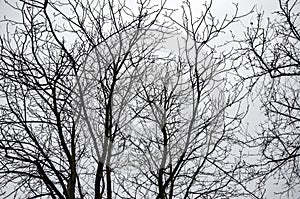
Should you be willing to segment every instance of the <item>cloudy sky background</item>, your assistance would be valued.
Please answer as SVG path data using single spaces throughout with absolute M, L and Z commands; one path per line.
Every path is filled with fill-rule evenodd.
M 275 0 L 213 0 L 213 14 L 215 14 L 217 18 L 223 18 L 227 13 L 230 17 L 233 13 L 235 9 L 234 3 L 238 3 L 239 13 L 244 14 L 248 12 L 256 5 L 256 10 L 263 10 L 265 17 L 272 17 L 271 13 L 278 9 L 278 2 Z M 250 109 L 249 113 L 245 119 L 245 121 L 249 123 L 249 130 L 253 130 L 257 129 L 257 125 L 264 118 L 260 111 L 258 106 L 254 104 Z M 251 22 L 254 23 L 256 22 L 256 16 L 254 12 L 235 24 L 230 26 L 229 29 L 236 33 L 238 36 L 242 36 L 244 31 L 246 30 L 246 27 L 249 27 Z M 6 16 L 7 18 L 18 19 L 19 15 L 8 6 L 5 4 L 4 0 L 0 0 L 0 21 Z M 200 10 L 203 6 L 204 0 L 190 0 L 192 7 L 193 14 L 196 16 L 201 14 Z M 180 7 L 182 0 L 170 0 L 167 6 L 175 9 L 180 9 Z M 0 35 L 5 34 L 5 23 L 0 23 Z M 270 188 L 271 188 L 267 194 L 268 197 L 273 198 L 271 192 L 272 189 L 276 188 L 270 184 Z M 15 2 L 15 0 L 7 0 L 11 3 Z

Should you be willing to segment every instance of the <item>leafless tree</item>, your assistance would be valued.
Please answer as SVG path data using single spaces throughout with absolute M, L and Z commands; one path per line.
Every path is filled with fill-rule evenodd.
M 140 61 L 135 45 L 150 27 L 155 25 L 155 21 L 164 7 L 164 2 L 160 5 L 151 5 L 149 1 L 138 1 L 139 9 L 135 11 L 124 3 L 112 1 L 64 1 L 57 2 L 42 1 L 19 2 L 11 6 L 21 14 L 21 21 L 8 21 L 11 26 L 7 30 L 7 37 L 1 37 L 1 97 L 2 103 L 1 112 L 1 191 L 11 184 L 13 188 L 6 193 L 1 193 L 5 197 L 33 197 L 72 198 L 79 197 L 112 198 L 112 186 L 110 160 L 112 149 L 112 145 L 116 140 L 120 145 L 122 141 L 121 125 L 125 125 L 126 107 L 123 106 L 130 101 L 130 89 Z M 13 29 L 12 33 L 8 32 Z
M 230 52 L 221 52 L 219 46 L 213 46 L 214 39 L 220 36 L 228 26 L 241 18 L 236 11 L 231 18 L 227 16 L 220 21 L 216 20 L 211 11 L 212 2 L 205 4 L 203 12 L 198 19 L 193 15 L 189 1 L 184 2 L 182 9 L 182 24 L 171 17 L 175 10 L 165 8 L 166 0 L 156 4 L 149 0 L 140 0 L 135 3 L 136 8 L 121 1 L 91 1 L 87 0 L 43 1 L 33 0 L 20 2 L 10 6 L 20 13 L 21 21 L 6 20 L 8 26 L 6 34 L 1 39 L 0 95 L 1 99 L 0 178 L 0 195 L 5 198 L 117 198 L 211 198 L 238 197 L 243 195 L 257 197 L 246 185 L 241 176 L 244 171 L 241 156 L 235 144 L 238 139 L 239 125 L 244 115 L 240 110 L 240 102 L 243 97 L 241 85 L 229 80 L 230 72 L 233 68 L 227 61 Z M 174 37 L 178 44 L 175 52 L 160 53 L 169 37 Z M 173 36 L 180 34 L 184 37 Z
M 225 64 L 230 54 L 220 53 L 219 48 L 212 47 L 214 39 L 220 36 L 225 28 L 241 17 L 236 13 L 230 18 L 226 17 L 220 22 L 213 18 L 211 11 L 212 2 L 204 5 L 205 11 L 200 18 L 194 19 L 190 2 L 186 1 L 183 7 L 182 22 L 173 21 L 185 37 L 177 39 L 178 48 L 176 52 L 161 52 L 159 57 L 154 51 L 153 60 L 146 63 L 146 68 L 139 80 L 137 96 L 135 100 L 138 105 L 132 108 L 137 116 L 134 120 L 133 133 L 130 140 L 132 149 L 130 154 L 132 167 L 132 174 L 121 177 L 120 181 L 129 198 L 208 198 L 239 197 L 243 195 L 249 195 L 253 197 L 258 197 L 248 189 L 241 176 L 243 165 L 238 149 L 234 147 L 240 122 L 244 115 L 239 112 L 239 106 L 242 98 L 240 85 L 232 84 L 227 78 L 226 74 L 234 68 Z M 231 107 L 235 107 L 237 112 L 232 112 Z
M 245 34 L 245 38 L 241 43 L 239 56 L 244 58 L 245 63 L 241 70 L 243 81 L 250 81 L 250 89 L 253 89 L 253 96 L 259 96 L 261 102 L 261 106 L 266 118 L 265 122 L 261 123 L 260 130 L 256 136 L 249 134 L 247 140 L 252 142 L 252 146 L 260 147 L 261 162 L 256 162 L 260 174 L 264 177 L 261 183 L 265 183 L 269 179 L 279 184 L 280 188 L 275 191 L 279 194 L 291 194 L 299 189 L 300 177 L 299 179 L 300 134 L 299 129 L 300 115 L 299 96 L 300 54 L 299 7 L 299 0 L 278 0 L 279 10 L 273 13 L 275 15 L 272 19 L 264 17 L 263 12 L 257 13 L 257 20 L 250 23 Z

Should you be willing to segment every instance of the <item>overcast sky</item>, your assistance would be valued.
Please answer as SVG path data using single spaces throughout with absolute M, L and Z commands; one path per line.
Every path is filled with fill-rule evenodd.
M 227 13 L 229 14 L 233 12 L 234 8 L 233 4 L 231 3 L 238 3 L 240 12 L 244 13 L 248 11 L 255 5 L 260 9 L 261 9 L 265 10 L 267 15 L 268 15 L 278 7 L 278 2 L 275 0 L 214 0 L 213 3 L 213 9 L 217 15 L 221 16 Z M 16 17 L 16 16 L 9 7 L 5 4 L 5 0 L 0 0 L 0 17 L 2 20 L 4 15 L 11 17 Z M 190 1 L 193 6 L 192 8 L 195 14 L 197 14 L 202 6 L 204 1 L 200 0 L 190 0 Z M 181 4 L 182 0 L 169 0 L 168 2 L 168 6 L 175 8 L 179 8 Z M 9 0 L 10 3 L 15 4 L 13 3 L 17 0 Z M 128 2 L 132 1 L 136 1 L 134 0 L 127 0 Z M 1 27 L 3 26 L 2 24 Z
M 218 17 L 222 17 L 226 14 L 230 15 L 234 13 L 234 8 L 233 2 L 238 3 L 239 7 L 239 13 L 242 14 L 249 12 L 253 6 L 257 5 L 256 9 L 265 11 L 265 16 L 270 16 L 270 14 L 278 8 L 278 2 L 274 0 L 213 0 L 213 11 Z M 18 17 L 17 13 L 16 13 L 4 3 L 4 0 L 0 0 L 0 19 L 2 20 L 5 14 L 9 18 L 17 19 Z M 242 22 L 230 27 L 234 31 L 241 33 L 245 30 L 240 27 L 245 26 L 249 26 L 251 21 L 255 22 L 255 14 L 249 16 L 242 20 Z M 259 107 L 253 106 L 250 112 L 246 119 L 252 124 L 252 129 L 254 125 L 259 123 L 262 117 L 258 116 L 259 111 Z M 196 15 L 200 14 L 199 10 L 201 10 L 202 5 L 204 1 L 202 0 L 190 0 L 192 5 L 193 13 Z M 180 7 L 182 0 L 169 0 L 169 6 L 176 9 Z M 0 33 L 3 34 L 5 29 L 4 23 L 0 23 Z M 10 2 L 14 2 L 14 0 L 9 0 Z M 130 1 L 132 0 L 127 0 Z

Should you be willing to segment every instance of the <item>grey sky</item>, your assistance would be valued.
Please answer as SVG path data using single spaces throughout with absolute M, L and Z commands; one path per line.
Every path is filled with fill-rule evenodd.
M 242 14 L 249 12 L 254 5 L 257 5 L 257 10 L 264 10 L 266 16 L 270 16 L 270 14 L 278 8 L 278 2 L 273 0 L 213 0 L 213 11 L 217 16 L 217 17 L 221 18 L 227 14 L 232 15 L 234 11 L 234 7 L 233 2 L 239 4 L 239 13 Z M 245 18 L 241 21 L 229 28 L 238 33 L 236 34 L 241 34 L 245 30 L 247 26 L 250 26 L 250 22 L 255 22 L 255 13 Z M 253 106 L 248 115 L 246 119 L 250 124 L 250 128 L 255 129 L 255 125 L 259 123 L 263 117 L 259 112 L 259 108 L 257 106 Z M 5 15 L 7 18 L 18 19 L 18 15 L 15 11 L 5 4 L 5 0 L 0 0 L 0 19 L 1 21 Z M 200 0 L 190 0 L 192 5 L 193 12 L 196 16 L 201 14 L 200 10 L 204 1 Z M 174 8 L 180 8 L 180 4 L 183 0 L 169 0 L 169 5 Z M 5 33 L 5 23 L 1 22 L 0 25 L 0 33 L 1 35 Z M 15 0 L 9 0 L 12 4 Z

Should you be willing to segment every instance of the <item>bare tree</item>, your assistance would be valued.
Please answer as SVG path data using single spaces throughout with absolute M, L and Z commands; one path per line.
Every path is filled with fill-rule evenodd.
M 299 127 L 300 121 L 299 112 L 300 108 L 299 93 L 299 78 L 300 72 L 299 67 L 300 61 L 299 56 L 300 50 L 299 46 L 300 42 L 299 19 L 299 0 L 294 0 L 290 1 L 286 0 L 279 0 L 279 11 L 274 12 L 275 17 L 266 19 L 262 13 L 257 13 L 257 20 L 252 22 L 245 33 L 245 39 L 240 43 L 241 47 L 239 52 L 239 56 L 243 55 L 245 63 L 241 70 L 243 81 L 250 80 L 250 89 L 253 89 L 254 96 L 258 95 L 261 101 L 261 106 L 266 118 L 265 122 L 261 123 L 260 130 L 256 136 L 249 134 L 247 140 L 251 142 L 253 147 L 257 146 L 260 148 L 261 162 L 256 162 L 260 174 L 264 177 L 261 181 L 264 185 L 268 179 L 272 179 L 279 184 L 280 188 L 277 189 L 276 193 L 281 194 L 291 194 L 295 191 L 299 190 L 299 162 L 300 136 Z
M 90 197 L 101 198 L 105 197 L 112 198 L 113 188 L 109 158 L 112 154 L 112 146 L 115 141 L 122 142 L 123 137 L 121 130 L 125 124 L 126 104 L 130 99 L 130 89 L 141 58 L 135 55 L 139 52 L 133 49 L 140 37 L 154 24 L 164 5 L 151 5 L 149 1 L 138 1 L 139 10 L 134 11 L 124 3 L 112 1 L 68 1 L 62 2 L 38 1 L 19 2 L 11 7 L 20 12 L 22 18 L 21 22 L 7 21 L 15 28 L 13 34 L 8 31 L 6 37 L 1 37 L 1 99 L 3 103 L 1 110 L 1 190 L 6 190 L 6 186 L 12 185 L 17 187 L 1 194 L 5 197 L 16 197 L 23 196 L 33 198 L 38 197 L 81 198 Z
M 7 20 L 8 26 L 6 35 L 1 37 L 0 95 L 1 99 L 0 178 L 0 195 L 5 198 L 110 198 L 217 198 L 247 196 L 259 197 L 243 183 L 243 163 L 236 144 L 240 122 L 244 115 L 240 110 L 241 95 L 243 87 L 228 79 L 233 68 L 227 61 L 230 52 L 220 52 L 220 48 L 213 46 L 213 40 L 221 35 L 228 26 L 241 18 L 236 11 L 231 18 L 226 17 L 219 21 L 215 19 L 211 11 L 212 1 L 204 5 L 204 10 L 200 18 L 194 18 L 189 1 L 184 2 L 182 24 L 171 17 L 175 10 L 165 8 L 166 0 L 156 4 L 149 0 L 138 0 L 135 5 L 137 9 L 121 1 L 79 1 L 42 1 L 32 0 L 11 5 L 22 17 L 21 21 Z M 182 42 L 178 42 L 177 53 L 160 53 L 167 39 L 171 37 L 179 38 L 176 34 L 184 35 Z
M 135 120 L 134 133 L 130 140 L 133 146 L 131 154 L 134 172 L 129 176 L 124 177 L 133 188 L 129 191 L 127 186 L 123 186 L 127 191 L 129 198 L 207 198 L 238 197 L 245 195 L 258 197 L 246 187 L 246 183 L 241 176 L 243 164 L 237 148 L 233 149 L 235 142 L 238 138 L 237 134 L 240 122 L 244 115 L 240 112 L 239 107 L 242 97 L 239 85 L 232 84 L 226 77 L 227 72 L 233 69 L 225 64 L 230 54 L 220 53 L 219 47 L 212 47 L 214 39 L 220 36 L 225 28 L 241 17 L 236 13 L 230 18 L 225 17 L 222 21 L 218 22 L 212 16 L 211 10 L 212 2 L 204 5 L 205 11 L 201 17 L 194 20 L 190 2 L 186 1 L 183 7 L 182 23 L 173 21 L 185 37 L 174 39 L 178 44 L 177 52 L 159 52 L 161 56 L 157 57 L 154 52 L 154 60 L 147 63 L 145 71 L 140 79 L 139 91 L 136 100 L 139 105 L 133 109 L 138 116 Z M 231 112 L 231 107 L 235 107 L 237 112 Z

